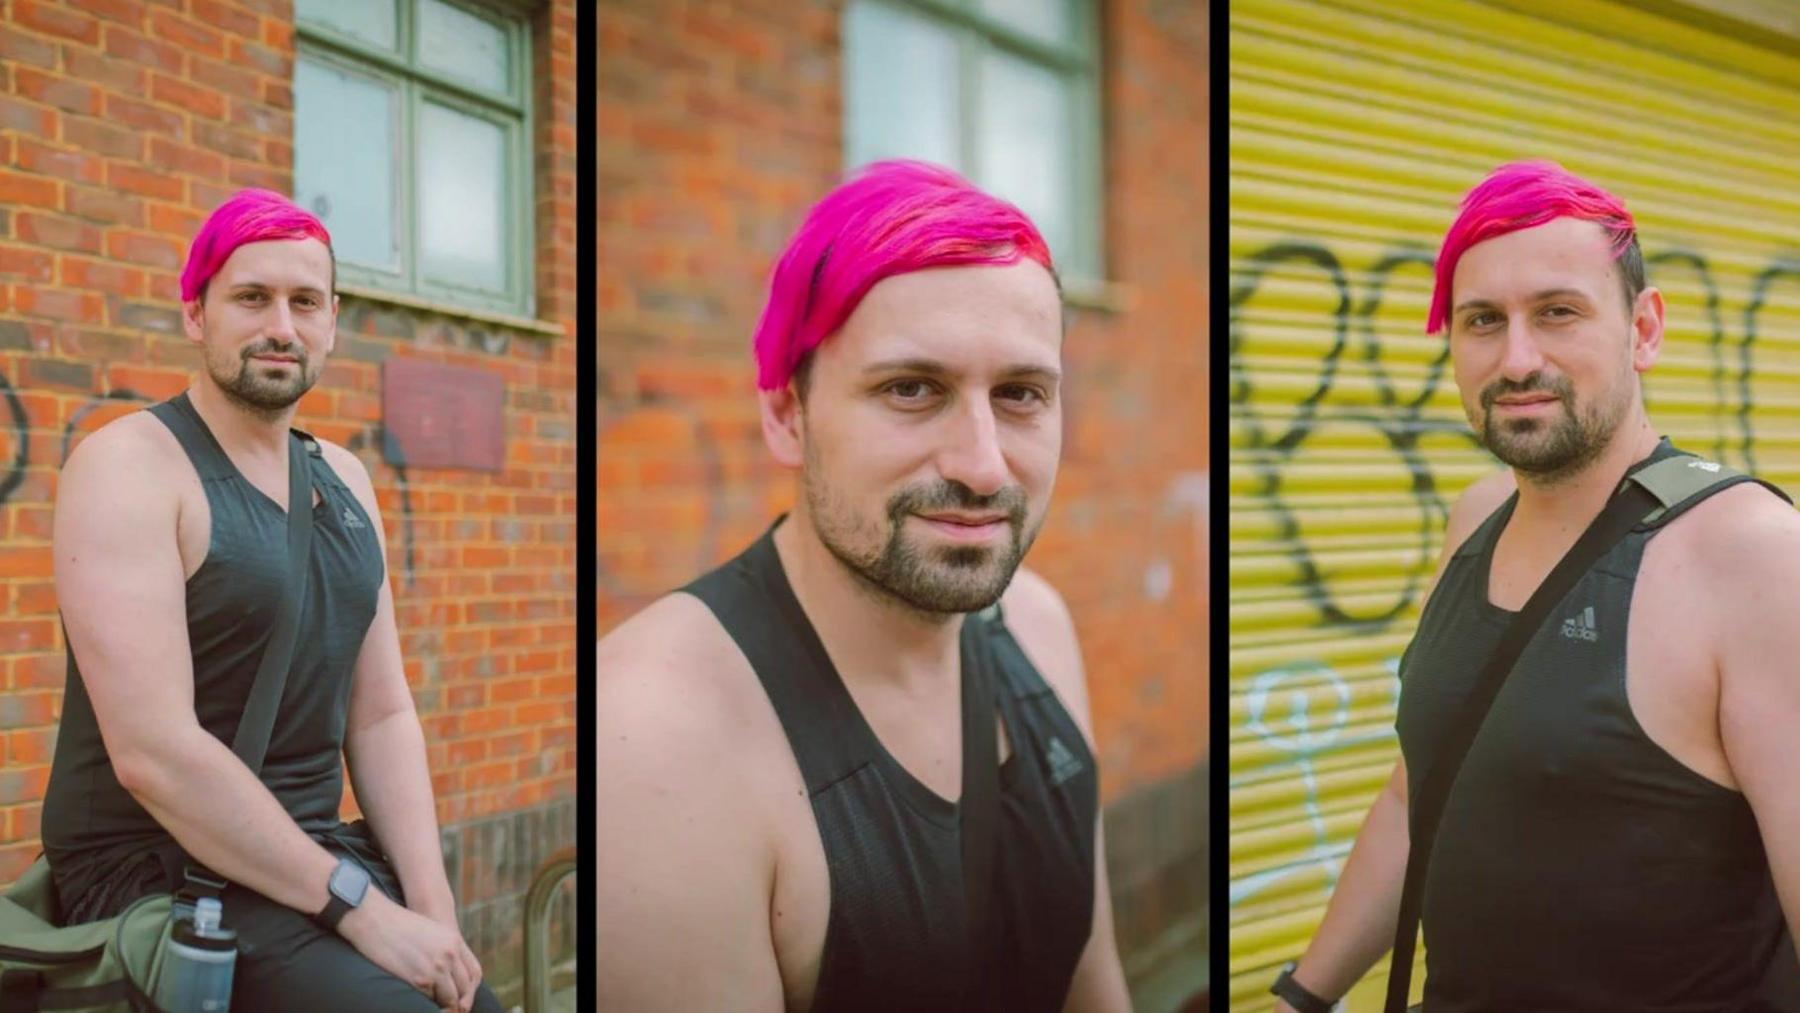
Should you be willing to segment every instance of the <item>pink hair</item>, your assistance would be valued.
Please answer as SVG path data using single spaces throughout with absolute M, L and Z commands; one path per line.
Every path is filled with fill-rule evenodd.
M 1571 173 L 1555 162 L 1541 160 L 1516 162 L 1500 166 L 1466 195 L 1462 203 L 1462 210 L 1446 236 L 1435 264 L 1436 282 L 1425 332 L 1436 333 L 1448 323 L 1453 273 L 1463 252 L 1483 241 L 1565 217 L 1599 223 L 1610 233 L 1612 254 L 1615 261 L 1627 251 L 1636 237 L 1635 221 L 1621 200 L 1598 186 Z
M 180 278 L 181 298 L 185 303 L 201 299 L 208 283 L 237 248 L 247 243 L 278 239 L 318 239 L 330 250 L 331 240 L 328 231 L 317 217 L 279 193 L 264 189 L 249 188 L 238 191 L 215 210 L 196 235 Z M 333 265 L 335 285 L 335 259 Z
M 772 391 L 786 384 L 812 352 L 843 324 L 868 291 L 883 278 L 931 267 L 976 264 L 1011 264 L 1028 257 L 1056 275 L 1048 246 L 1029 218 L 1017 206 L 989 195 L 949 169 L 919 161 L 895 160 L 872 163 L 814 205 L 772 272 L 769 298 L 754 336 L 759 388 Z

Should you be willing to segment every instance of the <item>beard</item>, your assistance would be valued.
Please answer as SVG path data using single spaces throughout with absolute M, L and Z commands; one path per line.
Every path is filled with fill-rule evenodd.
M 1630 388 L 1622 386 L 1620 394 L 1584 405 L 1577 403 L 1571 382 L 1564 376 L 1549 378 L 1537 372 L 1520 381 L 1500 380 L 1483 389 L 1480 396 L 1481 419 L 1471 418 L 1482 446 L 1507 465 L 1541 483 L 1550 483 L 1579 473 L 1605 450 L 1622 422 L 1630 403 Z M 1497 419 L 1493 408 L 1498 397 L 1525 393 L 1547 393 L 1556 397 L 1562 410 L 1552 418 Z
M 313 363 L 303 343 L 263 338 L 246 345 L 235 356 L 226 350 L 215 351 L 209 346 L 204 357 L 207 371 L 221 391 L 237 405 L 254 414 L 266 418 L 273 418 L 294 404 L 316 384 L 320 371 Z M 298 360 L 293 371 L 268 369 L 252 361 L 253 357 L 270 353 L 294 356 Z
M 822 482 L 813 449 L 808 445 L 804 489 L 810 519 L 823 544 L 866 588 L 915 612 L 946 619 L 953 615 L 979 611 L 993 605 L 1004 593 L 1042 523 L 1026 531 L 1027 505 L 1025 490 L 1015 485 L 983 497 L 956 480 L 917 483 L 895 493 L 886 503 L 885 524 L 857 518 Z M 939 509 L 1004 513 L 1010 536 L 997 545 L 932 545 L 909 533 L 904 521 L 910 516 Z

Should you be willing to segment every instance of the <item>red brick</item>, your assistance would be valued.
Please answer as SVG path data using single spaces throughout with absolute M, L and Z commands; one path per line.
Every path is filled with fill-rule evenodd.
M 249 97 L 256 96 L 261 82 L 265 79 L 264 75 L 224 62 L 220 59 L 209 59 L 195 55 L 191 57 L 187 78 L 196 85 L 217 91 L 240 102 Z M 215 55 L 222 56 L 222 42 L 221 53 Z
M 141 95 L 146 87 L 148 73 L 142 66 L 112 58 L 96 51 L 80 49 L 69 45 L 64 45 L 64 70 L 69 76 L 102 86 L 107 90 L 128 95 Z
M 99 184 L 103 177 L 103 167 L 99 159 L 79 151 L 54 147 L 27 137 L 15 138 L 15 163 L 25 170 L 70 181 Z
M 52 255 L 37 249 L 0 244 L 0 276 L 7 276 L 15 279 L 37 282 L 48 282 L 52 280 L 54 269 L 54 259 Z
M 261 45 L 245 42 L 237 38 L 232 38 L 229 42 L 229 59 L 233 62 L 262 72 L 269 75 L 286 79 L 291 79 L 293 71 L 291 58 Z
M 149 38 L 138 32 L 121 27 L 108 25 L 105 31 L 105 50 L 111 56 L 131 61 L 172 74 L 180 74 L 184 72 L 185 58 L 181 48 L 170 43 Z
M 144 267 L 160 267 L 172 270 L 179 270 L 183 262 L 185 247 L 180 243 L 163 236 L 121 231 L 113 231 L 106 236 L 106 252 L 109 257 Z
M 108 184 L 119 190 L 147 197 L 168 200 L 179 200 L 185 195 L 185 185 L 181 180 L 168 172 L 155 169 L 146 169 L 136 164 L 114 161 L 108 165 Z
M 166 138 L 156 137 L 149 140 L 149 163 L 157 167 L 167 169 L 172 172 L 204 178 L 215 179 L 225 173 L 226 161 L 217 154 L 188 145 L 179 144 Z
M 145 148 L 143 138 L 133 131 L 112 125 L 100 120 L 81 117 L 66 117 L 63 122 L 62 139 L 65 143 L 88 152 L 115 159 L 138 160 L 142 158 Z
M 29 64 L 48 70 L 56 70 L 56 45 L 38 36 L 24 33 L 4 23 L 0 23 L 0 61 L 12 61 Z
M 257 157 L 260 150 L 259 143 L 253 135 L 215 123 L 196 121 L 194 125 L 194 141 L 204 148 L 237 158 L 248 159 Z
M 161 73 L 152 75 L 150 94 L 153 100 L 179 107 L 191 115 L 214 120 L 222 119 L 225 113 L 226 103 L 225 97 L 216 91 L 199 87 Z
M 112 366 L 107 371 L 108 390 L 128 390 L 158 400 L 166 400 L 182 392 L 189 384 L 192 378 L 190 372 L 181 370 L 140 368 L 128 366 Z
M 45 34 L 78 42 L 88 46 L 98 46 L 100 39 L 100 27 L 98 21 L 91 16 L 62 9 L 61 5 L 40 2 L 36 0 L 12 0 L 10 19 L 16 24 Z
M 23 135 L 32 135 L 47 138 L 53 135 L 60 113 L 44 106 L 24 101 L 5 95 L 0 95 L 0 130 L 11 130 Z
M 0 169 L 0 206 L 9 205 L 19 206 L 23 205 L 53 209 L 57 207 L 58 185 L 54 180 L 45 177 Z
M 64 255 L 62 259 L 62 281 L 64 285 L 82 289 L 89 289 L 130 298 L 141 298 L 145 285 L 143 271 L 117 264 Z
M 104 301 L 98 294 L 73 292 L 65 289 L 39 286 L 17 286 L 13 289 L 15 310 L 27 316 L 38 316 L 80 323 L 97 324 L 102 322 L 104 314 Z
M 56 645 L 56 627 L 54 621 L 43 619 L 0 621 L 0 654 L 11 654 L 50 651 Z M 49 724 L 54 711 L 51 697 L 46 694 L 23 695 L 11 694 L 0 698 L 0 725 L 7 727 L 24 727 Z
M 151 36 L 164 40 L 188 52 L 190 56 L 201 55 L 217 58 L 223 57 L 225 53 L 223 36 L 213 28 L 171 11 L 159 10 L 150 12 L 149 21 Z M 201 61 L 195 60 L 196 70 Z
M 148 203 L 148 226 L 153 231 L 180 236 L 191 236 L 197 234 L 205 220 L 205 215 L 182 205 Z
M 157 132 L 179 140 L 185 137 L 185 120 L 180 114 L 148 103 L 109 94 L 106 98 L 106 119 L 141 130 Z
M 224 3 L 217 0 L 190 0 L 189 9 L 194 18 L 205 24 L 214 26 L 226 34 L 235 36 L 260 37 L 260 23 L 258 18 L 245 12 L 237 5 Z
M 67 188 L 64 207 L 71 215 L 111 225 L 140 226 L 145 222 L 144 203 L 140 198 L 105 189 L 94 189 L 72 186 Z M 77 248 L 96 252 L 100 249 L 97 232 L 93 246 Z
M 140 0 L 67 0 L 71 5 L 93 14 L 103 19 L 135 27 L 141 26 L 146 16 L 146 5 Z
M 66 111 L 87 115 L 97 114 L 100 108 L 100 92 L 94 86 L 25 67 L 14 67 L 13 74 L 15 89 L 19 95 Z

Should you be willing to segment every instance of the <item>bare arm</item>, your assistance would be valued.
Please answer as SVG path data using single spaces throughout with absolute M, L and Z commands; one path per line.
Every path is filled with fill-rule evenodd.
M 1044 579 L 1027 569 L 1018 570 L 1003 602 L 1007 622 L 1035 667 L 1044 675 L 1076 723 L 1093 755 L 1099 756 L 1093 735 L 1086 677 L 1072 617 L 1059 594 Z M 1093 920 L 1088 940 L 1078 961 L 1063 1008 L 1066 1013 L 1129 1013 L 1131 1002 L 1117 947 L 1104 840 L 1104 811 L 1096 814 Z
M 1400 900 L 1410 845 L 1407 774 L 1403 757 L 1398 759 L 1388 782 L 1374 802 L 1334 888 L 1318 930 L 1296 966 L 1293 979 L 1316 996 L 1338 1000 L 1391 949 L 1397 925 Z M 1443 552 L 1435 570 L 1434 584 L 1461 545 L 1515 488 L 1511 472 L 1501 472 L 1476 482 L 1458 500 L 1448 518 Z M 1292 1013 L 1292 1007 L 1277 998 L 1276 1013 Z
M 185 574 L 176 537 L 180 497 L 170 475 L 192 474 L 172 458 L 180 453 L 172 439 L 159 441 L 147 426 L 160 424 L 148 416 L 124 419 L 82 441 L 61 473 L 54 520 L 55 582 L 64 625 L 118 780 L 189 853 L 218 874 L 305 913 L 323 909 L 335 858 L 305 835 L 264 785 L 223 743 L 199 725 L 194 709 L 192 660 L 184 601 Z
M 391 584 L 384 578 L 379 591 L 379 603 L 356 662 L 349 705 L 345 747 L 348 768 L 359 803 L 399 876 L 409 907 L 456 929 L 455 901 L 445 872 L 423 733 L 405 677 L 396 624 Z M 343 478 L 370 517 L 385 560 L 386 538 L 370 480 L 361 462 L 344 450 L 327 448 L 334 470 Z
M 1732 773 L 1756 817 L 1778 895 L 1791 934 L 1800 950 L 1800 778 L 1795 778 L 1795 731 L 1800 725 L 1800 615 L 1800 587 L 1792 578 L 1800 559 L 1800 513 L 1769 496 L 1750 517 L 1734 523 L 1725 545 L 1711 555 L 1719 661 L 1721 741 Z
M 784 992 L 770 929 L 774 858 L 771 842 L 760 834 L 759 796 L 740 774 L 746 762 L 731 749 L 738 719 L 703 677 L 719 667 L 692 634 L 699 602 L 679 594 L 655 604 L 600 641 L 596 670 L 597 869 L 598 1008 L 642 1011 L 714 1010 L 771 1013 L 784 1009 Z

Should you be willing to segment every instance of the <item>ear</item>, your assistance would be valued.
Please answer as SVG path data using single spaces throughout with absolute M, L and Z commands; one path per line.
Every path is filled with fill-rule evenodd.
M 185 335 L 193 344 L 204 344 L 202 299 L 182 302 L 182 322 Z
M 779 389 L 759 391 L 759 402 L 763 434 L 767 445 L 779 465 L 791 469 L 800 469 L 804 461 L 804 409 L 792 380 Z
M 1634 305 L 1632 323 L 1632 367 L 1641 374 L 1650 370 L 1658 360 L 1664 337 L 1665 317 L 1665 303 L 1660 291 L 1652 286 L 1639 293 Z
M 330 355 L 335 348 L 336 329 L 340 305 L 339 296 L 334 292 L 331 296 L 329 329 L 327 335 L 325 354 Z

